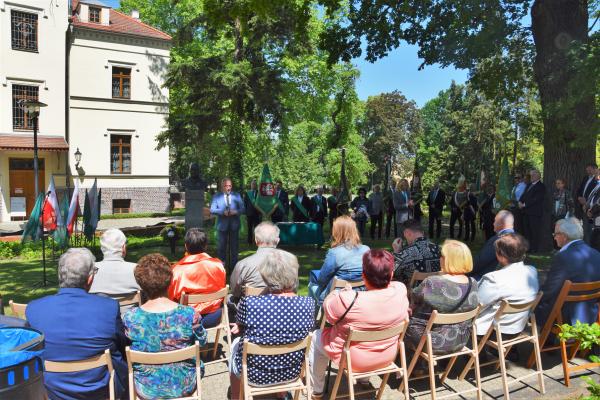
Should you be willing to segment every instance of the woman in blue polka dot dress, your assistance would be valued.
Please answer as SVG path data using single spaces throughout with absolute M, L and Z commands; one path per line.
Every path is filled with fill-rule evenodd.
M 242 369 L 242 344 L 245 339 L 254 344 L 277 345 L 294 343 L 307 337 L 314 325 L 314 315 L 315 303 L 312 298 L 296 295 L 298 284 L 298 259 L 293 255 L 285 251 L 276 249 L 270 257 L 258 268 L 269 292 L 265 295 L 243 297 L 239 304 L 236 323 L 232 329 L 233 333 L 242 333 L 241 337 L 235 339 L 232 345 L 230 365 L 231 389 L 231 399 L 239 399 L 240 379 Z M 248 356 L 248 379 L 250 384 L 264 386 L 293 381 L 299 376 L 304 357 L 304 351 L 300 351 L 282 355 L 272 356 Z M 281 393 L 278 398 L 285 398 L 286 393 Z

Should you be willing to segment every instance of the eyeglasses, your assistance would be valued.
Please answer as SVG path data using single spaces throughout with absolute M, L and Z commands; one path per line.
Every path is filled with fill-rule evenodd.
M 99 269 L 98 267 L 94 267 L 91 272 L 92 277 L 93 276 L 96 275 Z

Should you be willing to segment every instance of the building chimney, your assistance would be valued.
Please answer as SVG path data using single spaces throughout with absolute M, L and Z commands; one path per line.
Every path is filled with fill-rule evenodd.
M 131 12 L 131 17 L 137 20 L 141 19 L 140 18 L 140 15 L 139 10 L 135 9 L 132 9 Z

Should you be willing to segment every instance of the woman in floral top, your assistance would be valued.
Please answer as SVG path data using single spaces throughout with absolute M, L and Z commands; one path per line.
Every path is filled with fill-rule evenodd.
M 131 349 L 144 352 L 165 352 L 189 347 L 197 340 L 202 346 L 206 341 L 206 332 L 201 323 L 199 315 L 195 313 L 193 307 L 183 306 L 168 299 L 167 291 L 172 278 L 171 268 L 168 259 L 159 254 L 150 254 L 140 259 L 134 273 L 137 282 L 148 298 L 147 302 L 126 312 L 123 318 L 126 334 L 131 341 Z M 144 399 L 169 398 L 189 396 L 196 388 L 195 362 L 191 359 L 183 362 L 160 365 L 152 365 L 134 364 L 134 380 L 137 397 Z

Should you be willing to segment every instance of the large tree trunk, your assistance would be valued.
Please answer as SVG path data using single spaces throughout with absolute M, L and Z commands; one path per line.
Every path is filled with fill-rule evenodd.
M 549 249 L 552 242 L 550 219 L 551 195 L 555 179 L 560 178 L 566 179 L 568 185 L 572 190 L 576 189 L 583 174 L 587 163 L 595 161 L 595 155 L 597 135 L 596 126 L 597 118 L 594 101 L 594 77 L 588 77 L 590 84 L 581 87 L 580 83 L 586 79 L 584 70 L 575 65 L 568 53 L 576 47 L 588 42 L 588 19 L 587 0 L 535 0 L 531 11 L 533 36 L 536 50 L 534 72 L 541 98 L 544 128 L 544 182 L 547 189 L 543 233 L 542 248 Z

